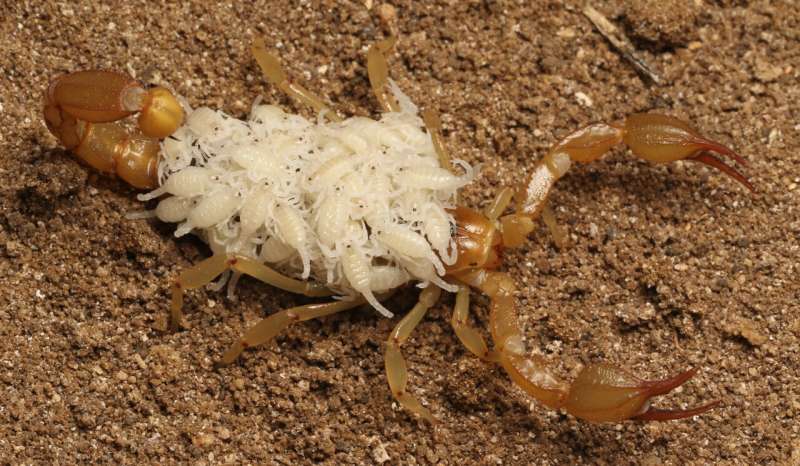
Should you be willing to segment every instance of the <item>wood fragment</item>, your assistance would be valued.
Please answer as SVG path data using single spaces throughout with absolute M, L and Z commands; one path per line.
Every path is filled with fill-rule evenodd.
M 582 12 L 593 24 L 597 29 L 622 56 L 626 59 L 643 78 L 659 86 L 662 81 L 660 76 L 652 70 L 648 64 L 639 55 L 630 40 L 613 24 L 601 13 L 587 3 Z

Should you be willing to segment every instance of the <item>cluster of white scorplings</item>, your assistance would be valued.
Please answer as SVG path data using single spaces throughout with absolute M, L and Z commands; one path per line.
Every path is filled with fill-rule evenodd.
M 464 161 L 454 160 L 458 175 L 441 167 L 429 134 L 425 130 L 416 107 L 394 84 L 390 83 L 402 111 L 382 114 L 380 121 L 357 116 L 338 123 L 327 123 L 321 115 L 315 123 L 271 105 L 254 105 L 247 122 L 206 107 L 188 111 L 186 123 L 164 142 L 159 166 L 160 188 L 139 197 L 142 201 L 166 194 L 154 212 L 164 222 L 179 222 L 175 235 L 179 237 L 193 231 L 207 241 L 215 253 L 239 254 L 259 261 L 290 275 L 317 281 L 346 296 L 363 295 L 373 307 L 388 316 L 393 315 L 373 296 L 413 280 L 453 290 L 453 286 L 443 281 L 444 266 L 456 261 L 456 249 L 453 243 L 454 219 L 447 209 L 453 207 L 457 190 L 473 179 L 473 169 Z

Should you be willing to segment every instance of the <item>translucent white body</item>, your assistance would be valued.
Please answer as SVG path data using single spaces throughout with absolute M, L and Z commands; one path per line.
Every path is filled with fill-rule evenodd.
M 474 171 L 465 161 L 455 161 L 461 173 L 453 174 L 440 167 L 431 139 L 411 102 L 392 82 L 392 89 L 401 105 L 401 112 L 384 113 L 378 121 L 357 116 L 334 124 L 320 118 L 315 122 L 268 105 L 255 105 L 248 120 L 242 121 L 205 107 L 188 111 L 187 123 L 163 143 L 159 172 L 161 188 L 139 197 L 144 200 L 164 195 L 155 214 L 165 222 L 178 222 L 176 237 L 193 231 L 208 242 L 214 251 L 238 254 L 256 259 L 289 275 L 319 282 L 344 295 L 362 295 L 384 315 L 391 315 L 373 296 L 413 280 L 455 290 L 443 280 L 444 266 L 457 260 L 449 232 L 454 231 L 454 219 L 447 209 L 452 208 L 457 190 L 472 180 Z

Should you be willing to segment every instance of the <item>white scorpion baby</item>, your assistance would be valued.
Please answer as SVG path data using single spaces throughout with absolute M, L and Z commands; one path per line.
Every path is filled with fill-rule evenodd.
M 231 294 L 241 273 L 276 287 L 311 297 L 340 296 L 332 301 L 295 307 L 272 314 L 247 331 L 222 357 L 220 364 L 231 364 L 244 349 L 266 343 L 290 324 L 348 310 L 368 303 L 386 317 L 394 316 L 383 304 L 393 290 L 412 282 L 422 288 L 418 304 L 396 325 L 386 344 L 385 365 L 391 393 L 404 408 L 433 422 L 431 412 L 407 391 L 407 367 L 399 348 L 444 290 L 456 293 L 452 327 L 466 348 L 482 360 L 499 363 L 522 389 L 542 403 L 590 421 L 665 420 L 685 418 L 710 410 L 717 402 L 686 410 L 662 410 L 650 406 L 650 398 L 667 393 L 693 376 L 694 369 L 660 381 L 643 381 L 623 369 L 606 364 L 587 365 L 570 385 L 560 381 L 541 357 L 528 354 L 517 321 L 514 282 L 507 273 L 498 271 L 503 249 L 521 245 L 540 215 L 558 236 L 546 201 L 555 182 L 566 174 L 573 162 L 596 161 L 613 146 L 625 142 L 637 156 L 658 163 L 692 159 L 717 168 L 753 190 L 745 177 L 709 152 L 724 154 L 743 164 L 745 160 L 725 146 L 705 138 L 681 120 L 659 114 L 636 114 L 617 124 L 592 124 L 564 138 L 543 157 L 519 189 L 504 188 L 483 213 L 457 204 L 457 190 L 473 180 L 474 169 L 463 160 L 450 160 L 443 147 L 439 118 L 431 112 L 421 113 L 389 78 L 385 55 L 394 45 L 394 37 L 373 45 L 367 53 L 369 80 L 383 111 L 379 120 L 357 117 L 342 119 L 319 98 L 287 78 L 276 57 L 267 52 L 263 41 L 256 41 L 252 52 L 269 82 L 318 112 L 316 122 L 287 113 L 275 106 L 254 104 L 248 120 L 240 120 L 206 107 L 192 109 L 163 87 L 147 89 L 127 75 L 105 71 L 79 71 L 55 79 L 46 93 L 44 115 L 49 130 L 86 164 L 150 192 L 139 196 L 140 201 L 161 198 L 152 214 L 166 222 L 179 223 L 174 235 L 197 234 L 208 243 L 214 255 L 179 274 L 172 284 L 171 325 L 179 328 L 184 291 L 210 284 L 217 276 Z M 491 297 L 490 330 L 495 349 L 490 350 L 479 332 L 468 324 L 469 287 L 478 289 Z M 138 112 L 138 130 L 130 133 L 116 121 Z M 513 213 L 504 215 L 513 202 Z

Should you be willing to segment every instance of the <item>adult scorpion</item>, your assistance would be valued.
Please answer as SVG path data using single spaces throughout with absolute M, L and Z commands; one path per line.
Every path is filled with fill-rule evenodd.
M 664 410 L 650 406 L 650 400 L 683 384 L 695 374 L 695 368 L 656 382 L 643 380 L 624 369 L 607 364 L 588 364 L 570 384 L 560 381 L 541 356 L 530 356 L 518 325 L 514 279 L 500 269 L 504 250 L 521 246 L 540 216 L 559 238 L 547 202 L 556 181 L 565 176 L 574 162 L 587 163 L 597 160 L 613 147 L 624 142 L 636 156 L 656 164 L 684 160 L 700 162 L 725 173 L 752 191 L 753 187 L 743 175 L 711 153 L 728 156 L 744 166 L 745 160 L 729 148 L 702 136 L 688 124 L 671 116 L 649 113 L 631 115 L 618 124 L 596 123 L 580 129 L 559 141 L 539 160 L 522 186 L 503 188 L 483 212 L 456 203 L 457 190 L 472 179 L 472 168 L 463 161 L 451 160 L 444 147 L 441 124 L 434 112 L 421 113 L 389 78 L 385 55 L 396 42 L 392 37 L 374 44 L 367 53 L 369 81 L 383 112 L 379 120 L 355 117 L 343 119 L 314 94 L 288 78 L 276 57 L 268 52 L 263 41 L 257 41 L 251 50 L 269 82 L 319 114 L 316 123 L 267 105 L 255 106 L 248 120 L 238 120 L 208 108 L 190 109 L 164 87 L 146 88 L 128 75 L 107 71 L 80 71 L 55 78 L 46 93 L 44 115 L 49 130 L 84 163 L 102 172 L 115 174 L 136 188 L 155 190 L 139 199 L 162 197 L 153 215 L 170 222 L 183 222 L 175 235 L 193 231 L 209 243 L 214 255 L 179 273 L 171 285 L 171 324 L 180 326 L 184 292 L 207 285 L 222 274 L 231 291 L 241 273 L 281 289 L 313 297 L 344 295 L 343 299 L 294 307 L 272 314 L 247 331 L 221 358 L 220 365 L 231 364 L 245 349 L 265 344 L 291 324 L 369 304 L 391 317 L 384 303 L 393 290 L 408 282 L 420 282 L 423 287 L 417 304 L 396 324 L 386 343 L 385 364 L 388 383 L 394 398 L 409 411 L 433 422 L 432 414 L 407 389 L 407 366 L 400 348 L 443 290 L 456 292 L 452 328 L 470 353 L 485 361 L 500 364 L 519 387 L 542 404 L 592 422 L 681 419 L 707 412 L 717 401 L 690 409 Z M 489 329 L 494 344 L 491 350 L 480 332 L 468 323 L 470 289 L 480 290 L 490 298 Z M 138 113 L 138 128 L 130 132 L 117 121 Z

